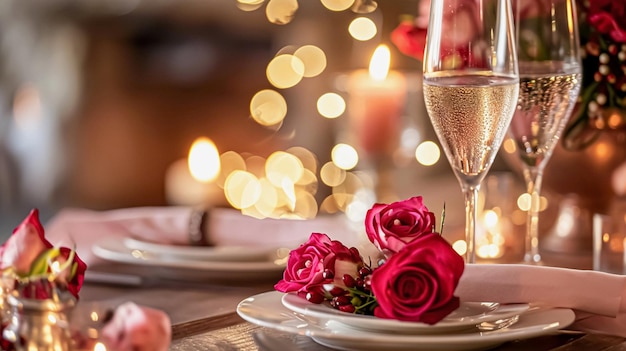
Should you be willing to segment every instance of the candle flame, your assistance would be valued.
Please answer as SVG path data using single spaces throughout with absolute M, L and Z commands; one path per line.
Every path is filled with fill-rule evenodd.
M 105 345 L 101 342 L 97 342 L 94 347 L 94 351 L 106 351 L 107 349 Z
M 390 65 L 390 52 L 389 48 L 385 45 L 379 45 L 372 56 L 369 67 L 369 73 L 372 78 L 377 81 L 381 81 L 385 80 L 388 74 Z
M 216 146 L 210 138 L 200 137 L 194 141 L 190 149 L 188 159 L 188 167 L 193 178 L 201 182 L 207 183 L 216 179 L 220 172 L 220 157 Z

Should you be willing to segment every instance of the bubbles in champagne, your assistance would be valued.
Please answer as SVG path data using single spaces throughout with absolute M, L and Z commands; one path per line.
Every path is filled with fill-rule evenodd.
M 510 136 L 515 142 L 519 153 L 523 162 L 530 166 L 539 166 L 543 161 L 548 159 L 567 123 L 580 89 L 581 81 L 580 74 L 563 74 L 553 75 L 532 75 L 520 77 L 520 86 L 518 106 L 510 126 L 509 132 Z
M 460 177 L 465 177 L 475 183 L 479 182 L 489 169 L 505 135 L 517 103 L 518 83 L 516 79 L 503 77 L 464 76 L 462 77 L 440 77 L 424 81 L 424 93 L 426 105 L 431 121 L 453 169 Z

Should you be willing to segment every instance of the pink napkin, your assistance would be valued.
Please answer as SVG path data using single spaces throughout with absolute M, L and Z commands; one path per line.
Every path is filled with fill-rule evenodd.
M 503 303 L 529 303 L 534 306 L 572 308 L 576 313 L 576 322 L 570 327 L 578 330 L 626 337 L 626 276 L 612 274 L 594 271 L 538 266 L 507 264 L 468 264 L 456 291 L 456 295 L 466 301 L 491 301 Z
M 46 224 L 46 235 L 53 244 L 70 246 L 76 243 L 77 251 L 85 263 L 92 264 L 100 260 L 92 254 L 91 248 L 97 241 L 107 237 L 121 239 L 128 237 L 158 243 L 184 245 L 188 244 L 189 221 L 193 209 L 189 207 L 138 207 L 104 211 L 95 211 L 80 209 L 63 209 Z M 305 242 L 312 232 L 319 232 L 327 234 L 334 239 L 340 240 L 348 245 L 358 245 L 360 238 L 350 227 L 345 216 L 320 216 L 311 220 L 271 219 L 258 219 L 241 214 L 238 210 L 223 208 L 213 208 L 210 213 L 208 228 L 210 240 L 216 245 L 252 246 L 273 248 L 278 247 L 294 248 Z
M 162 311 L 142 306 L 137 305 L 131 302 L 127 302 L 117 307 L 111 320 L 103 328 L 101 332 L 101 338 L 108 350 L 115 351 L 165 351 L 169 349 L 171 337 L 171 325 L 169 317 Z

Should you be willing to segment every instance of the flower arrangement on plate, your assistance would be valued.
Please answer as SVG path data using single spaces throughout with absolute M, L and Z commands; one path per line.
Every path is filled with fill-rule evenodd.
M 380 318 L 436 324 L 459 307 L 461 301 L 453 294 L 464 270 L 464 260 L 436 230 L 435 216 L 424 204 L 421 195 L 389 204 L 376 203 L 367 213 L 365 219 L 365 229 L 368 239 L 380 252 L 380 258 L 364 260 L 357 248 L 347 246 L 323 233 L 312 233 L 308 241 L 290 252 L 283 278 L 275 286 L 276 290 L 287 293 L 293 293 L 310 302 L 320 304 L 324 303 L 343 312 L 376 316 Z

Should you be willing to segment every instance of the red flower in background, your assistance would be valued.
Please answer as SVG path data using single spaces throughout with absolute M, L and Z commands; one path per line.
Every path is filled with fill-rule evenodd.
M 599 33 L 603 35 L 609 35 L 611 39 L 618 43 L 626 43 L 626 31 L 624 30 L 626 27 L 626 2 L 622 0 L 594 0 L 589 2 L 589 6 L 586 10 L 588 11 L 588 20 L 590 25 Z
M 479 32 L 478 15 L 479 17 L 479 1 L 460 1 L 455 3 L 456 6 L 446 7 L 442 27 L 443 33 L 451 26 L 459 26 L 467 29 L 454 37 L 451 37 L 441 45 L 441 56 L 457 67 L 484 67 L 486 63 L 486 57 L 484 53 L 484 48 L 463 46 Z M 430 0 L 423 0 L 419 2 L 418 15 L 414 20 L 403 20 L 391 34 L 391 42 L 404 54 L 415 58 L 421 61 L 423 60 L 427 35 L 428 19 L 430 8 Z

